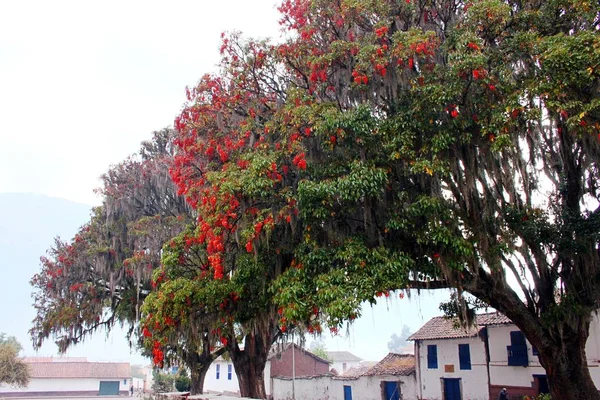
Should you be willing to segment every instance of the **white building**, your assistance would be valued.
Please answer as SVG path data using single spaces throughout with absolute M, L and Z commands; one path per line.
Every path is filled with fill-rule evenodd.
M 8 386 L 0 386 L 0 397 L 67 396 L 127 395 L 132 382 L 130 363 L 110 363 L 88 362 L 84 359 L 54 358 L 27 358 L 23 359 L 30 369 L 30 378 L 29 385 L 24 388 L 16 388 Z
M 533 397 L 540 393 L 547 393 L 548 387 L 545 372 L 538 360 L 535 350 L 516 326 L 505 316 L 499 313 L 490 313 L 477 315 L 477 326 L 466 328 L 459 327 L 453 320 L 442 317 L 434 317 L 408 339 L 415 341 L 415 354 L 417 366 L 416 375 L 418 384 L 417 395 L 419 399 L 438 400 L 485 400 L 497 398 L 499 392 L 503 386 L 507 388 L 512 398 L 520 398 L 525 395 Z M 597 387 L 600 387 L 599 320 L 594 317 L 590 330 L 586 351 L 590 373 Z
M 416 399 L 417 393 L 417 383 L 415 375 L 415 357 L 411 355 L 390 353 L 382 360 L 371 367 L 364 365 L 355 366 L 348 369 L 345 374 L 339 376 L 329 375 L 310 376 L 293 379 L 287 378 L 273 378 L 273 400 L 301 399 L 322 400 L 403 400 Z
M 358 357 L 347 351 L 327 351 L 327 359 L 331 362 L 330 366 L 330 370 L 336 369 L 334 370 L 340 375 L 346 372 L 350 368 L 359 366 L 362 359 Z

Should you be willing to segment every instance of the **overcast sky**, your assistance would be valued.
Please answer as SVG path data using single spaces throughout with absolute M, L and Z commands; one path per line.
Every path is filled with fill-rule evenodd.
M 239 30 L 252 37 L 279 37 L 275 0 L 116 1 L 0 0 L 0 193 L 21 192 L 45 194 L 91 205 L 100 203 L 92 190 L 100 185 L 98 178 L 112 164 L 117 163 L 138 150 L 140 141 L 150 138 L 150 132 L 170 125 L 183 104 L 186 85 L 194 85 L 204 73 L 214 71 L 217 62 L 221 31 Z M 392 332 L 401 333 L 403 323 L 415 330 L 438 312 L 437 305 L 441 296 L 381 304 L 356 323 L 349 338 L 326 341 L 330 350 L 351 350 L 364 359 L 377 360 L 386 355 L 386 344 Z M 77 348 L 69 355 L 87 356 L 93 359 L 129 359 L 128 351 L 122 336 L 112 335 L 108 343 L 101 334 L 88 344 Z M 132 361 L 140 362 L 141 358 L 132 356 Z

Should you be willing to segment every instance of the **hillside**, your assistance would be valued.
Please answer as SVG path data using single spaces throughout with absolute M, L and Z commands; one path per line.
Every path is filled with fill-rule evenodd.
M 31 349 L 27 334 L 31 321 L 35 314 L 32 304 L 30 279 L 40 268 L 39 259 L 52 244 L 55 236 L 59 236 L 65 240 L 71 238 L 79 226 L 83 225 L 88 219 L 91 207 L 66 200 L 33 194 L 0 194 L 0 269 L 2 276 L 0 283 L 0 304 L 3 305 L 0 312 L 0 331 L 17 337 L 27 352 Z

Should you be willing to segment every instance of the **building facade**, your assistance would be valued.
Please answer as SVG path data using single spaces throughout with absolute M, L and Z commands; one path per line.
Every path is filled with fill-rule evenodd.
M 130 363 L 111 363 L 89 362 L 84 359 L 73 360 L 66 358 L 25 358 L 24 360 L 30 370 L 30 381 L 28 386 L 24 388 L 17 388 L 6 386 L 0 386 L 0 397 L 68 396 L 127 395 L 132 382 Z
M 466 328 L 458 326 L 455 321 L 442 317 L 434 317 L 408 339 L 414 341 L 416 362 L 417 394 L 417 399 L 438 400 L 481 400 L 496 399 L 502 388 L 507 388 L 512 398 L 519 398 L 548 392 L 548 384 L 545 373 L 539 362 L 536 350 L 526 339 L 521 331 L 505 316 L 499 313 L 490 313 L 477 315 L 476 326 Z M 589 369 L 596 386 L 600 388 L 599 320 L 595 316 L 590 327 L 590 333 L 586 348 Z

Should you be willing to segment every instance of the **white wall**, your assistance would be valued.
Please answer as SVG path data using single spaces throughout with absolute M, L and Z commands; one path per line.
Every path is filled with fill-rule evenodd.
M 239 393 L 239 382 L 234 368 L 232 362 L 221 358 L 214 361 L 211 365 L 206 375 L 204 383 L 204 391 L 219 392 L 225 392 L 223 391 Z M 271 361 L 267 361 L 264 372 L 264 378 L 266 394 L 271 395 L 270 362 Z M 228 364 L 232 366 L 232 379 L 228 381 L 227 374 Z M 220 364 L 220 379 L 216 379 L 216 364 Z
M 402 396 L 402 400 L 417 400 L 417 383 L 414 375 L 408 376 L 383 376 L 363 376 L 355 380 L 340 380 L 342 386 L 338 392 L 340 395 L 340 400 L 343 400 L 343 386 L 350 386 L 352 389 L 352 398 L 359 400 L 382 400 L 382 382 L 386 381 L 393 382 L 400 382 L 400 392 Z
M 484 342 L 479 336 L 470 338 L 429 340 L 416 342 L 416 350 L 417 364 L 420 369 L 418 377 L 420 380 L 419 395 L 430 400 L 442 400 L 443 383 L 442 378 L 461 378 L 461 390 L 463 399 L 478 400 L 488 400 L 489 394 Z M 460 370 L 458 344 L 470 344 L 471 370 Z M 427 369 L 427 345 L 437 345 L 438 369 Z M 454 372 L 446 372 L 445 366 L 454 366 Z
M 15 388 L 8 386 L 0 386 L 0 393 L 15 392 L 30 392 L 83 391 L 99 391 L 100 381 L 120 381 L 120 390 L 128 390 L 132 380 L 127 379 L 125 385 L 123 379 L 119 380 L 114 378 L 110 379 L 84 378 L 71 378 L 67 379 L 63 378 L 34 378 L 30 380 L 29 385 L 25 388 Z
M 532 345 L 526 340 L 528 355 L 528 367 L 518 366 L 508 366 L 508 361 L 507 346 L 511 345 L 510 338 L 510 332 L 519 330 L 516 326 L 512 325 L 504 325 L 488 326 L 488 331 L 490 347 L 490 381 L 491 385 L 505 386 L 511 386 L 532 387 L 534 379 L 532 375 L 546 375 L 545 371 L 539 362 L 538 357 L 533 355 Z M 596 386 L 600 389 L 600 362 L 599 364 L 600 323 L 598 317 L 594 316 L 590 328 L 588 341 L 586 344 L 586 353 L 590 374 Z
M 204 385 L 204 390 L 220 392 L 226 391 L 233 392 L 239 392 L 239 382 L 231 361 L 229 361 L 222 359 L 218 359 L 212 363 L 206 375 Z M 231 380 L 228 379 L 228 365 L 232 365 L 232 376 Z M 220 375 L 219 379 L 216 379 L 216 375 L 217 365 L 220 365 Z
M 296 399 L 327 400 L 343 400 L 343 381 L 339 380 L 334 380 L 327 376 L 320 376 L 320 377 L 296 379 L 293 381 L 289 378 L 273 378 L 273 400 L 290 400 L 294 397 L 292 395 L 293 391 Z M 293 384 L 294 392 L 292 389 Z M 356 399 L 360 399 L 358 396 Z
M 327 400 L 344 400 L 344 386 L 350 386 L 352 389 L 352 398 L 358 400 L 382 400 L 381 381 L 400 381 L 401 392 L 404 400 L 417 400 L 417 386 L 415 376 L 410 376 L 365 376 L 355 379 L 344 379 L 328 376 L 324 376 L 304 378 L 298 378 L 293 381 L 289 378 L 273 378 L 273 400 L 291 400 L 293 391 L 296 399 Z M 294 390 L 291 389 L 293 384 Z

